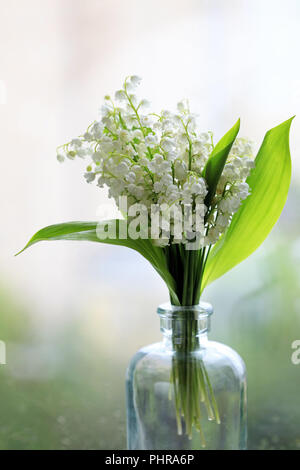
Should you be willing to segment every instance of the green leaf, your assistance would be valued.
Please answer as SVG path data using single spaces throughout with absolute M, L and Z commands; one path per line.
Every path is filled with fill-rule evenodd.
M 171 295 L 172 301 L 175 305 L 180 305 L 176 292 L 176 283 L 168 268 L 166 258 L 163 249 L 154 246 L 150 239 L 142 239 L 140 238 L 135 240 L 128 237 L 124 239 L 120 237 L 120 233 L 121 223 L 126 225 L 126 221 L 117 219 L 99 223 L 97 222 L 69 222 L 48 226 L 40 230 L 31 238 L 27 244 L 17 255 L 34 244 L 41 241 L 65 240 L 86 241 L 91 241 L 128 247 L 138 252 L 151 263 L 154 268 L 166 283 Z M 103 234 L 109 224 L 115 224 L 116 234 L 115 238 L 101 237 L 99 228 Z
M 289 132 L 292 118 L 267 132 L 255 160 L 255 166 L 247 180 L 251 189 L 251 193 L 234 216 L 228 229 L 210 252 L 204 273 L 202 289 L 213 281 L 221 276 L 245 259 L 257 249 L 266 238 L 278 219 L 286 202 L 291 176 L 291 162 L 289 146 Z
M 225 165 L 228 156 L 235 139 L 239 131 L 240 125 L 240 120 L 239 118 L 235 125 L 225 134 L 214 148 L 204 168 L 203 172 L 203 176 L 206 180 L 208 187 L 208 192 L 204 202 L 207 208 L 209 207 L 214 196 L 216 191 L 217 186 Z

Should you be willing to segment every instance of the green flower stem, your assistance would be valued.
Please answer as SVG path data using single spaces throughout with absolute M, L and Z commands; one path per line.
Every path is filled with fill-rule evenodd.
M 174 401 L 178 435 L 185 433 L 191 440 L 194 428 L 199 432 L 201 444 L 205 447 L 205 438 L 203 430 L 203 419 L 214 420 L 219 423 L 220 419 L 218 409 L 210 379 L 203 362 L 199 357 L 198 351 L 201 347 L 198 328 L 198 320 L 193 317 L 190 312 L 183 310 L 181 319 L 179 314 L 173 321 L 173 326 L 172 346 L 174 351 L 170 381 L 170 400 L 174 395 Z M 182 246 L 172 245 L 166 248 L 166 256 L 170 270 L 176 281 L 178 298 L 183 306 L 192 306 L 199 302 L 201 281 L 207 258 L 210 249 L 194 250 L 187 250 Z
M 205 446 L 205 437 L 202 429 L 203 425 L 203 419 L 215 420 L 219 423 L 220 421 L 217 404 L 214 395 L 212 386 L 210 382 L 209 377 L 203 362 L 199 360 L 195 353 L 199 347 L 198 331 L 197 320 L 184 318 L 182 319 L 173 319 L 173 348 L 175 353 L 172 359 L 172 368 L 170 381 L 173 391 L 178 434 L 183 435 L 183 428 L 185 433 L 191 440 L 194 427 L 199 433 L 202 446 Z M 207 417 L 203 416 L 200 404 L 202 402 L 206 411 Z M 177 341 L 180 336 L 182 341 Z

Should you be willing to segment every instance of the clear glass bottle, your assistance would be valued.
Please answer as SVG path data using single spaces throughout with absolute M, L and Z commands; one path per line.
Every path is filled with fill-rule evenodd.
M 163 341 L 143 348 L 136 353 L 130 362 L 127 372 L 126 390 L 127 394 L 127 441 L 129 450 L 158 450 L 245 449 L 247 437 L 246 418 L 246 375 L 245 366 L 242 359 L 234 350 L 220 343 L 208 340 L 207 334 L 210 329 L 210 317 L 213 311 L 210 304 L 201 301 L 200 305 L 188 307 L 176 307 L 167 303 L 158 307 Z

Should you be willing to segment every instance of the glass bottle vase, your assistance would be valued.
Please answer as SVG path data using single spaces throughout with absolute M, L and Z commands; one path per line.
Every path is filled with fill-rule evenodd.
M 208 332 L 210 328 L 210 317 L 213 311 L 210 304 L 202 302 L 198 306 L 176 307 L 167 303 L 159 306 L 158 311 L 163 338 L 161 342 L 140 349 L 133 357 L 128 367 L 126 382 L 127 410 L 127 441 L 129 450 L 171 450 L 230 449 L 241 450 L 246 448 L 247 433 L 246 422 L 246 375 L 245 366 L 242 359 L 234 350 L 220 343 L 208 340 Z

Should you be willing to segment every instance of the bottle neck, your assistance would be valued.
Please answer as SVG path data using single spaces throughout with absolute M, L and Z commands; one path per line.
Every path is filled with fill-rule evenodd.
M 193 306 L 186 306 L 180 307 L 174 306 L 168 303 L 159 306 L 158 311 L 160 318 L 160 328 L 163 335 L 163 340 L 166 347 L 179 352 L 190 352 L 198 349 L 204 346 L 208 339 L 208 333 L 210 330 L 210 317 L 213 312 L 212 306 L 202 301 L 199 305 Z

